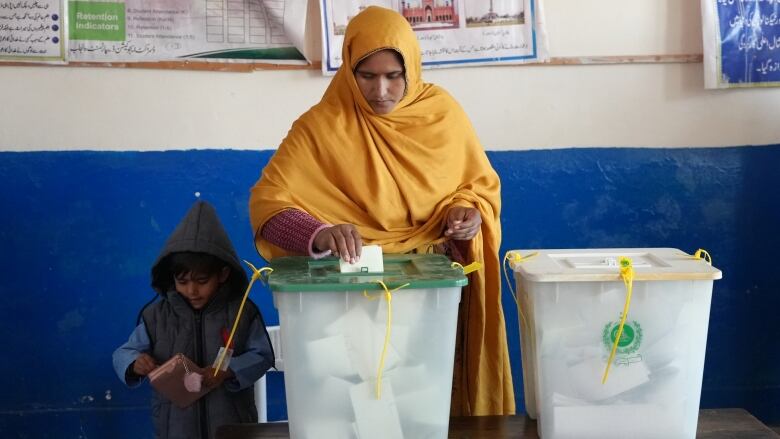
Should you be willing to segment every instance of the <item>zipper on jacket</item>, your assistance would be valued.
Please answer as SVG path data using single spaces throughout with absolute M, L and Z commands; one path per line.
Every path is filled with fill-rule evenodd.
M 197 310 L 195 313 L 195 342 L 196 360 L 198 365 L 205 365 L 204 360 L 204 346 L 202 310 Z M 205 395 L 198 400 L 198 417 L 200 425 L 200 437 L 203 439 L 209 438 L 206 401 Z

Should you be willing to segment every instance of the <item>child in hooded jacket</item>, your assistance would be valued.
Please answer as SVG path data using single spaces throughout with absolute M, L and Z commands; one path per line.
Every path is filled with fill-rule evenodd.
M 203 201 L 198 201 L 191 208 L 167 240 L 151 270 L 152 286 L 160 298 L 143 309 L 138 324 L 127 341 L 113 353 L 113 364 L 118 377 L 129 387 L 138 387 L 149 373 L 178 353 L 182 353 L 207 371 L 201 385 L 216 387 L 187 408 L 178 408 L 155 390 L 152 401 L 152 416 L 156 437 L 162 439 L 214 439 L 217 427 L 224 424 L 257 422 L 253 385 L 274 363 L 274 355 L 262 316 L 255 304 L 247 300 L 231 346 L 234 350 L 228 369 L 215 375 L 211 366 L 221 347 L 225 345 L 249 281 L 213 206 Z

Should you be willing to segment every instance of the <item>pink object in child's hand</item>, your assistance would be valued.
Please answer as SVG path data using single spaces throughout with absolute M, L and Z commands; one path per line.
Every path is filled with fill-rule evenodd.
M 200 392 L 202 386 L 203 376 L 200 374 L 194 372 L 190 372 L 185 374 L 184 379 L 184 386 L 188 391 L 193 393 Z

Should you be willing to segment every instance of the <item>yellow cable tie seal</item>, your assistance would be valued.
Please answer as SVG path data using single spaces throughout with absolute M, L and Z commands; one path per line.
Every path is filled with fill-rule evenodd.
M 524 262 L 533 258 L 539 255 L 539 252 L 533 252 L 525 256 L 523 256 L 516 252 L 508 251 L 505 256 L 505 259 L 509 259 L 509 261 L 515 263 L 519 263 Z
M 384 341 L 379 363 L 377 375 L 376 388 L 377 400 L 381 399 L 381 382 L 386 354 L 389 343 L 391 331 L 392 311 L 392 293 L 410 285 L 409 283 L 404 284 L 392 290 L 389 289 L 383 281 L 374 281 L 383 287 L 384 291 L 384 295 L 387 301 L 387 321 Z M 363 295 L 370 300 L 375 300 L 380 297 L 372 297 L 364 290 Z
M 527 255 L 523 256 L 516 252 L 508 251 L 505 255 L 502 264 L 503 273 L 512 297 L 516 304 L 518 310 L 518 314 L 521 320 L 521 324 L 527 329 L 527 321 L 521 308 L 516 294 L 511 281 L 508 275 L 507 268 L 507 263 L 514 263 L 516 264 L 524 262 L 538 256 L 539 252 L 534 252 Z
M 457 262 L 452 262 L 451 267 L 452 269 L 459 268 L 462 270 L 464 275 L 467 275 L 473 272 L 477 271 L 482 268 L 482 263 L 475 261 L 465 266 Z
M 248 261 L 244 260 L 244 261 L 250 268 L 253 272 L 252 276 L 242 299 L 236 318 L 234 322 L 228 339 L 218 361 L 215 369 L 214 376 L 217 376 L 220 369 L 233 339 L 236 329 L 241 317 L 243 308 L 253 285 L 256 280 L 261 278 L 264 273 L 269 273 L 273 272 L 273 269 L 269 267 L 265 267 L 258 269 Z
M 710 265 L 712 265 L 712 259 L 709 253 L 705 250 L 700 248 L 696 251 L 692 257 L 692 258 L 697 259 L 703 259 Z
M 611 365 L 614 359 L 617 350 L 618 344 L 621 338 L 624 326 L 627 316 L 629 310 L 632 292 L 634 276 L 634 271 L 631 258 L 619 256 L 620 276 L 626 287 L 626 299 L 616 335 L 607 363 L 602 380 L 602 384 L 606 383 Z

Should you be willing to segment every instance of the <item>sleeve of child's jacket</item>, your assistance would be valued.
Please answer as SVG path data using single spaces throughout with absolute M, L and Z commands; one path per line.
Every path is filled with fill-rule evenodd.
M 150 340 L 143 320 L 134 330 L 131 334 L 127 342 L 114 351 L 113 356 L 113 363 L 114 369 L 119 379 L 129 387 L 136 387 L 141 384 L 144 378 L 128 372 L 128 368 L 142 352 L 148 352 L 150 349 Z
M 231 391 L 238 391 L 253 385 L 259 379 L 273 366 L 273 357 L 272 348 L 269 340 L 259 318 L 255 318 L 250 327 L 250 333 L 247 344 L 247 350 L 240 355 L 232 358 L 229 367 L 236 376 L 232 379 L 225 381 L 226 388 Z

